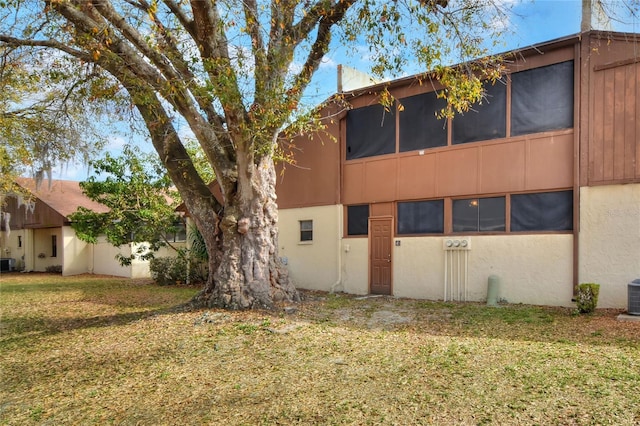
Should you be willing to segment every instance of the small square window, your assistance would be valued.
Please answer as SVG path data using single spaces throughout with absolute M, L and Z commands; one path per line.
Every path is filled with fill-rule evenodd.
M 311 220 L 302 220 L 304 221 L 299 221 L 300 225 L 300 241 L 303 242 L 308 242 L 313 240 L 313 221 Z
M 368 227 L 369 209 L 369 205 L 353 205 L 347 207 L 347 235 L 350 236 L 368 235 Z

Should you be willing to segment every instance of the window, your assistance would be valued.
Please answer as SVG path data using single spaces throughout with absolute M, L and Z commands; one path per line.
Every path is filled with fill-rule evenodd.
M 501 81 L 497 81 L 494 85 L 489 82 L 485 83 L 484 88 L 486 92 L 486 98 L 482 100 L 481 104 L 473 105 L 471 110 L 464 114 L 456 114 L 452 121 L 452 144 L 459 144 L 506 137 L 506 84 Z
M 56 235 L 52 235 L 51 238 L 51 245 L 52 243 L 51 250 L 52 248 L 51 254 L 52 252 L 51 257 L 57 257 L 57 237 Z
M 457 200 L 453 200 L 453 232 L 480 232 L 505 231 L 505 197 L 492 197 L 490 198 L 478 198 Z
M 397 204 L 398 215 L 397 234 L 413 234 L 444 233 L 444 200 L 432 200 L 430 201 L 406 202 L 401 202 Z
M 395 153 L 396 141 L 396 127 L 394 114 L 385 110 L 383 106 L 379 104 L 351 110 L 347 113 L 346 122 L 346 159 L 349 160 L 379 155 Z
M 171 230 L 165 234 L 165 237 L 168 242 L 183 242 L 187 240 L 187 236 L 186 225 L 182 219 L 177 219 L 179 220 L 175 221 Z
M 574 74 L 573 60 L 548 66 L 537 68 L 512 74 L 511 79 L 512 96 L 511 103 L 511 135 L 513 136 L 558 129 L 573 128 Z
M 313 221 L 311 220 L 302 220 L 304 221 L 299 221 L 300 227 L 300 242 L 308 242 L 313 240 Z
M 400 152 L 403 152 L 428 148 L 438 147 L 447 145 L 447 136 L 446 119 L 438 119 L 436 115 L 439 111 L 446 107 L 446 100 L 437 98 L 437 92 L 431 92 L 400 99 L 403 109 L 399 113 L 399 121 L 400 131 L 399 136 Z
M 22 236 L 20 235 L 18 235 L 18 248 L 22 248 Z
M 369 205 L 356 205 L 352 206 L 347 206 L 347 235 L 349 236 L 368 235 L 368 225 L 369 209 Z
M 560 231 L 573 229 L 573 191 L 562 191 L 560 192 L 553 192 L 529 194 L 519 194 L 511 196 L 511 232 L 526 231 Z

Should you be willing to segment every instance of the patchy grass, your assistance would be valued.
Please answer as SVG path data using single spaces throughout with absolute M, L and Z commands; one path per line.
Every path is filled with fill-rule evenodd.
M 188 300 L 197 289 L 153 286 L 150 282 L 90 276 L 63 278 L 57 275 L 6 275 L 0 276 L 0 425 L 66 424 L 169 425 L 225 424 L 230 425 L 316 424 L 339 425 L 500 424 L 596 424 L 635 425 L 640 424 L 640 323 L 616 322 L 617 311 L 601 310 L 590 316 L 576 316 L 568 309 L 514 305 L 490 308 L 480 304 L 443 303 L 386 298 L 365 298 L 309 292 L 295 312 L 231 312 L 212 310 L 185 312 L 173 308 Z

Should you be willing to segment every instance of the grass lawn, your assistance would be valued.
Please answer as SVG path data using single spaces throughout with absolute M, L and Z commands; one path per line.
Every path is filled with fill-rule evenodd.
M 183 311 L 174 308 L 189 299 L 197 289 L 160 287 L 141 281 L 92 276 L 66 277 L 44 274 L 3 274 L 0 278 L 0 425 L 204 425 L 326 425 L 519 424 L 640 425 L 640 322 L 616 322 L 618 311 L 602 310 L 590 316 L 577 316 L 569 309 L 514 305 L 491 308 L 482 305 L 402 300 L 383 297 L 360 299 L 350 296 L 309 292 L 293 312 L 231 312 L 215 310 Z

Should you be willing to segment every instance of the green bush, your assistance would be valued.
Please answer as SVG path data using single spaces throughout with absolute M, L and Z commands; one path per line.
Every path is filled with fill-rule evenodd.
M 188 268 L 187 258 L 183 256 L 178 256 L 174 257 L 163 257 L 155 258 L 150 260 L 150 271 L 151 277 L 158 285 L 168 285 L 185 284 L 188 282 L 191 284 L 200 283 L 206 281 L 208 274 L 207 264 L 196 259 L 192 259 Z
M 578 285 L 578 290 L 576 300 L 578 311 L 581 313 L 592 313 L 596 308 L 598 300 L 599 292 L 600 285 L 595 283 L 583 283 Z
M 50 265 L 45 268 L 45 271 L 49 273 L 62 273 L 62 265 Z

